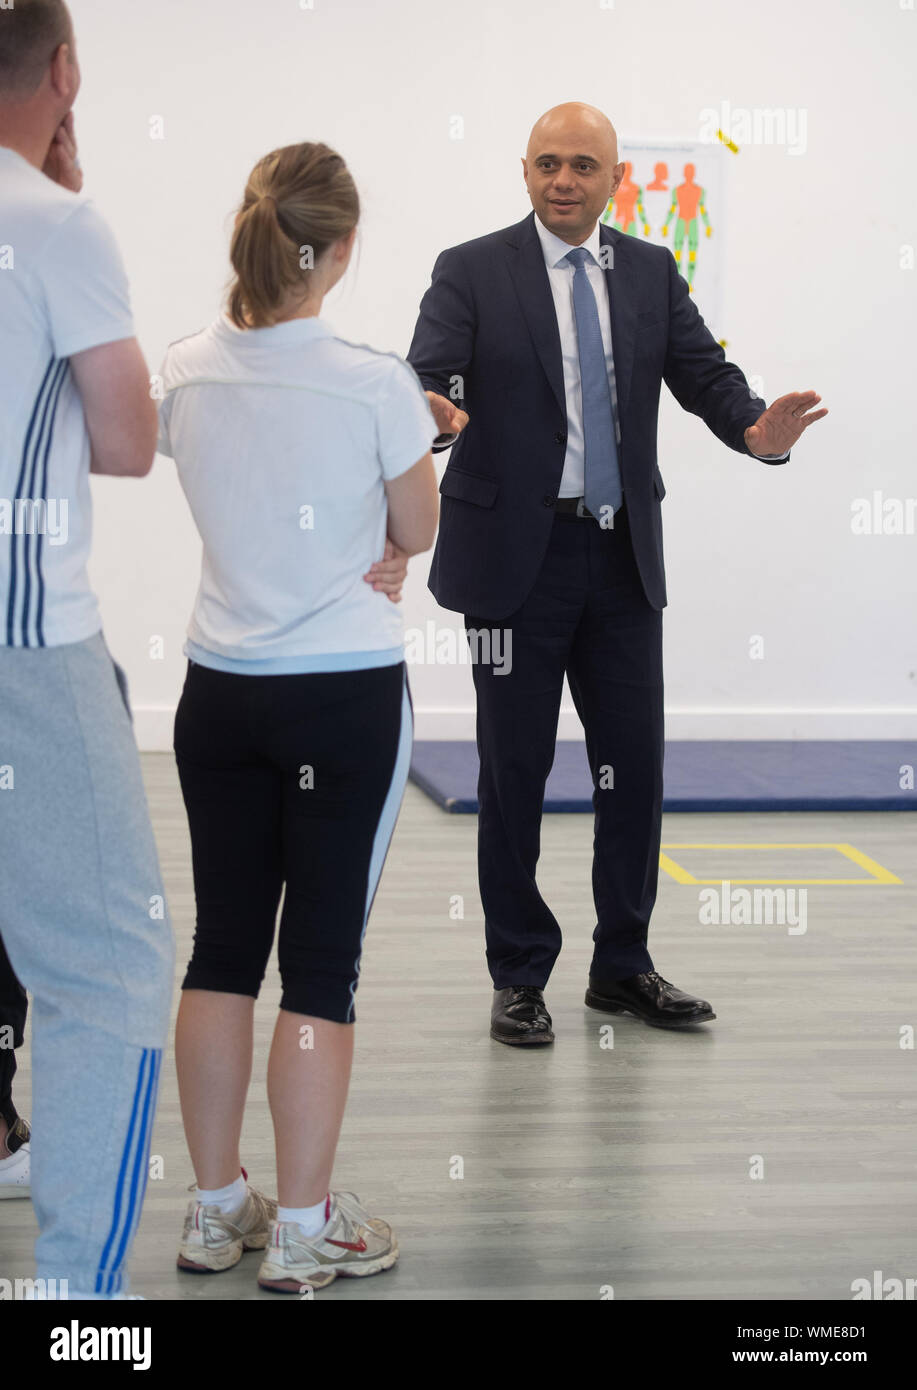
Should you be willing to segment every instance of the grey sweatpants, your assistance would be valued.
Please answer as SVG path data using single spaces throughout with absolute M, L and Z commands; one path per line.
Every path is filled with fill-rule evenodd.
M 32 1197 L 40 1229 L 36 1250 L 38 1279 L 67 1281 L 71 1296 L 109 1297 L 127 1290 L 126 1262 L 139 1219 L 148 1174 L 149 1146 L 170 1009 L 174 950 L 123 679 L 100 633 L 82 643 L 38 649 L 0 647 L 0 933 L 14 969 L 32 997 Z M 28 1271 L 0 1269 L 3 1277 L 28 1277 Z

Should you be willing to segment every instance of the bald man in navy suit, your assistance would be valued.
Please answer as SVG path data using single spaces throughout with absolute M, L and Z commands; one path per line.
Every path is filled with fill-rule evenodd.
M 560 926 L 535 884 L 545 783 L 553 761 L 564 675 L 583 724 L 594 789 L 595 834 L 592 884 L 597 919 L 586 1005 L 608 1013 L 628 1013 L 656 1027 L 688 1028 L 715 1018 L 711 1004 L 675 987 L 656 971 L 646 940 L 657 889 L 663 790 L 662 613 L 666 600 L 660 503 L 666 494 L 655 451 L 661 383 L 729 448 L 770 464 L 783 463 L 803 430 L 826 414 L 815 391 L 793 392 L 766 406 L 708 331 L 669 250 L 622 234 L 598 221 L 624 176 L 614 129 L 603 113 L 579 102 L 547 111 L 532 130 L 522 168 L 533 211 L 522 222 L 440 253 L 424 296 L 408 357 L 425 388 L 442 435 L 437 448 L 453 447 L 441 484 L 441 521 L 428 584 L 441 606 L 463 613 L 472 650 L 480 763 L 478 865 L 493 994 L 490 1036 L 510 1045 L 545 1045 L 555 1040 L 543 993 L 561 945 Z

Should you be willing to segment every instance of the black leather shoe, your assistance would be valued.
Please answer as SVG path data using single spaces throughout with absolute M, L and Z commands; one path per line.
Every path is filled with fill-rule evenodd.
M 495 990 L 492 1008 L 490 1037 L 508 1045 L 541 1045 L 553 1043 L 554 1037 L 551 1026 L 552 1021 L 544 1003 L 543 990 L 532 986 L 518 986 Z
M 612 1013 L 635 1015 L 652 1026 L 666 1028 L 682 1028 L 714 1019 L 716 1015 L 707 1001 L 692 996 L 680 990 L 664 979 L 655 971 L 649 971 L 621 981 L 604 982 L 591 975 L 585 998 L 586 1005 L 594 1009 Z

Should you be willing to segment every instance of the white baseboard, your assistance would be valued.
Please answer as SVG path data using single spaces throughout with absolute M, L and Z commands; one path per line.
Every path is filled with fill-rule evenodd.
M 783 708 L 758 709 L 674 708 L 666 710 L 666 737 L 670 740 L 852 739 L 917 739 L 917 708 L 882 708 L 803 709 Z M 475 740 L 475 718 L 473 709 L 415 708 L 415 738 L 423 740 Z M 134 710 L 135 732 L 140 750 L 152 752 L 171 751 L 175 709 L 168 707 L 141 706 Z M 562 709 L 558 729 L 559 740 L 580 740 L 583 731 L 575 711 Z

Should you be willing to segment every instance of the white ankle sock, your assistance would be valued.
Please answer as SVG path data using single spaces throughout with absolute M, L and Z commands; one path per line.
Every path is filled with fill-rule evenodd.
M 293 1208 L 278 1206 L 277 1220 L 281 1222 L 287 1221 L 297 1223 L 303 1230 L 306 1235 L 311 1237 L 317 1235 L 327 1223 L 326 1209 L 327 1197 L 313 1206 L 302 1208 Z
M 196 1200 L 204 1204 L 218 1206 L 222 1213 L 227 1214 L 237 1209 L 245 1198 L 247 1186 L 245 1177 L 240 1173 L 239 1177 L 231 1184 L 220 1189 L 212 1190 L 196 1189 Z

